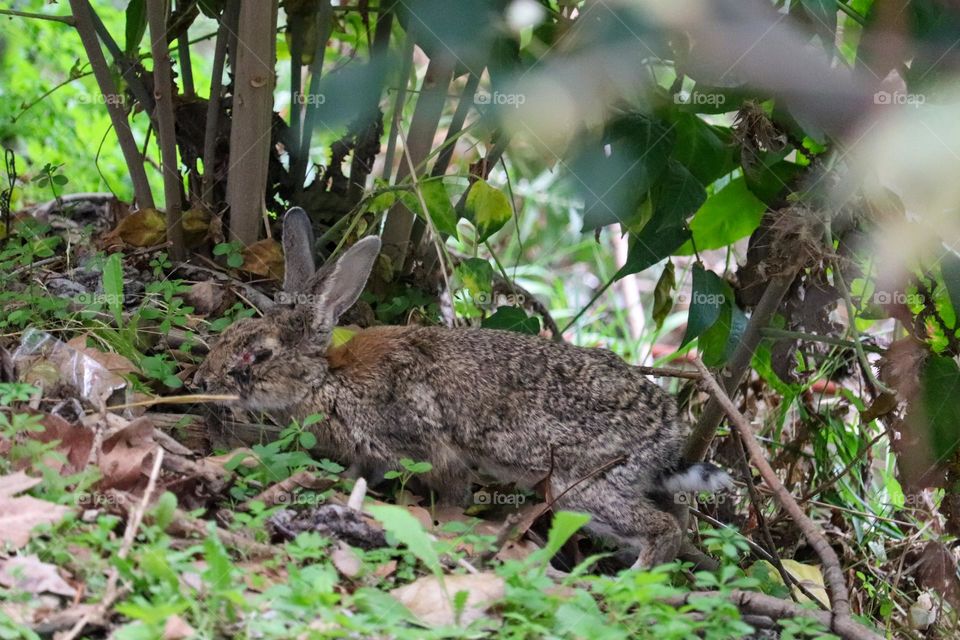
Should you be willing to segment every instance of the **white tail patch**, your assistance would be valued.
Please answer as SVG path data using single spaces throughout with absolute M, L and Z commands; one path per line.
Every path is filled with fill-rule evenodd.
M 715 493 L 722 490 L 729 490 L 734 488 L 734 482 L 729 474 L 711 464 L 705 463 L 696 463 L 683 470 L 663 478 L 661 482 L 662 488 L 669 494 L 697 492 L 704 492 Z

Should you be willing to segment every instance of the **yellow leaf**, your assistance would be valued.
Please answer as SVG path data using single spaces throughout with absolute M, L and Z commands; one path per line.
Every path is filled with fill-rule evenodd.
M 119 236 L 125 243 L 138 247 L 149 247 L 163 243 L 166 238 L 166 223 L 164 214 L 155 209 L 141 209 L 121 220 L 111 235 Z
M 240 269 L 249 273 L 270 277 L 279 281 L 283 281 L 284 269 L 284 263 L 282 247 L 279 243 L 271 239 L 264 239 L 248 246 L 241 251 L 243 262 Z

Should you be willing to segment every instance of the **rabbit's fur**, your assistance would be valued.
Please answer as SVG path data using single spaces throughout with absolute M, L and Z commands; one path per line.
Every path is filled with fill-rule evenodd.
M 681 465 L 681 451 L 685 436 L 671 397 L 610 351 L 578 347 L 508 331 L 409 326 L 385 326 L 362 330 L 343 346 L 329 347 L 335 321 L 359 296 L 380 249 L 378 238 L 361 239 L 335 263 L 303 283 L 300 306 L 275 310 L 264 318 L 240 320 L 225 331 L 196 375 L 196 382 L 213 392 L 237 394 L 244 407 L 299 420 L 318 412 L 328 418 L 317 426 L 318 448 L 327 455 L 369 466 L 393 466 L 400 457 L 429 461 L 434 467 L 425 479 L 446 501 L 465 499 L 477 472 L 528 488 L 548 477 L 547 496 L 558 498 L 557 507 L 591 514 L 588 529 L 637 553 L 637 565 L 648 566 L 674 559 L 682 539 L 673 494 L 681 491 L 710 490 L 730 486 L 729 476 L 711 465 Z

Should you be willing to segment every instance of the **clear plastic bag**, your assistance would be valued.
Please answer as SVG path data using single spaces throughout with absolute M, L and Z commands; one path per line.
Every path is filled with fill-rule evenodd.
M 30 372 L 47 363 L 48 368 L 55 370 L 57 374 L 57 381 L 75 389 L 82 399 L 96 410 L 102 410 L 108 405 L 124 403 L 128 389 L 127 381 L 122 377 L 110 371 L 90 356 L 69 346 L 49 333 L 29 327 L 24 333 L 20 345 L 11 357 L 21 380 Z

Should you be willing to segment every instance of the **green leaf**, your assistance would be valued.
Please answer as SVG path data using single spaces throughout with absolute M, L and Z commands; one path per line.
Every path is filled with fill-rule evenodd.
M 317 443 L 317 439 L 315 434 L 308 431 L 304 431 L 299 434 L 299 445 L 305 449 L 312 449 Z
M 383 526 L 385 530 L 398 541 L 403 544 L 432 572 L 438 576 L 442 575 L 442 568 L 438 554 L 429 535 L 418 520 L 404 508 L 393 505 L 371 505 L 367 509 Z
M 56 185 L 61 186 L 68 184 L 69 180 L 67 177 L 61 174 L 57 174 L 52 176 L 52 180 Z
M 495 313 L 481 321 L 482 328 L 500 329 L 535 335 L 539 334 L 541 328 L 539 318 L 528 316 L 524 310 L 517 307 L 505 306 L 497 309 Z
M 217 591 L 226 588 L 231 584 L 234 567 L 228 553 L 219 539 L 211 528 L 203 543 L 203 553 L 207 568 L 202 572 L 203 581 L 210 589 Z
M 740 177 L 731 181 L 723 188 L 708 198 L 689 223 L 693 236 L 693 242 L 683 245 L 676 253 L 680 255 L 689 255 L 693 253 L 693 244 L 700 251 L 724 247 L 752 233 L 759 225 L 766 208 L 765 204 L 752 194 L 744 178 Z
M 459 218 L 451 202 L 450 197 L 442 180 L 431 180 L 420 183 L 421 194 L 428 210 L 430 218 L 440 233 L 458 238 L 457 223 Z M 418 215 L 424 216 L 418 201 L 416 208 Z M 506 218 L 509 219 L 509 211 Z
M 114 253 L 109 256 L 104 265 L 102 276 L 102 286 L 106 300 L 107 306 L 113 315 L 119 325 L 122 321 L 122 313 L 124 296 L 123 289 L 123 277 L 122 254 L 118 253 Z
M 488 294 L 492 291 L 493 269 L 488 261 L 478 258 L 471 258 L 462 262 L 455 268 L 454 273 L 456 279 L 462 287 L 466 288 L 472 296 L 476 298 L 480 294 Z
M 146 31 L 147 23 L 146 3 L 145 0 L 130 0 L 126 10 L 125 39 L 125 53 L 129 55 L 136 54 L 139 45 Z
M 918 429 L 925 424 L 928 430 L 927 434 L 919 433 L 913 435 L 928 440 L 936 463 L 942 463 L 955 452 L 960 440 L 960 369 L 955 361 L 948 357 L 933 355 L 927 358 L 921 373 L 921 393 L 919 407 L 911 408 L 912 419 L 907 420 Z
M 822 45 L 830 49 L 834 47 L 838 16 L 837 0 L 801 0 L 802 5 L 810 19 L 809 21 L 815 33 L 819 35 L 822 41 Z
M 769 153 L 764 162 L 753 167 L 748 172 L 745 168 L 744 174 L 750 191 L 760 200 L 769 205 L 777 205 L 782 195 L 805 168 L 795 163 L 779 160 L 778 157 L 792 148 L 788 147 L 783 151 L 775 153 Z
M 951 304 L 954 310 L 954 318 L 960 318 L 960 257 L 952 252 L 947 252 L 941 261 L 940 266 L 942 276 L 948 295 Z M 955 325 L 952 329 L 957 330 Z
M 728 362 L 741 339 L 747 324 L 747 317 L 735 304 L 728 286 L 728 293 L 719 317 L 715 323 L 711 326 L 699 337 L 698 346 L 705 364 L 712 367 L 720 366 Z
M 705 122 L 695 114 L 679 112 L 675 118 L 676 145 L 671 158 L 681 163 L 704 185 L 708 185 L 731 171 L 737 166 L 734 156 L 734 148 L 729 130 L 716 127 Z
M 470 188 L 465 204 L 467 216 L 477 229 L 477 243 L 484 242 L 506 224 L 512 215 L 512 206 L 507 196 L 500 191 L 490 186 L 486 181 L 478 180 Z
M 654 217 L 662 220 L 662 224 L 672 224 L 680 228 L 687 218 L 699 209 L 707 198 L 707 194 L 702 184 L 685 166 L 674 160 L 670 160 L 666 170 L 651 193 L 653 204 Z
M 658 330 L 661 328 L 666 318 L 673 306 L 673 300 L 671 296 L 671 292 L 675 287 L 675 270 L 672 261 L 668 260 L 664 269 L 655 287 L 654 294 L 654 302 L 652 312 L 652 317 Z
M 152 508 L 154 523 L 161 531 L 165 530 L 173 520 L 177 504 L 177 499 L 175 495 L 169 491 L 165 491 L 160 497 Z
M 227 257 L 226 261 L 228 266 L 232 268 L 239 268 L 243 265 L 244 261 L 242 254 L 238 253 L 230 253 Z
M 546 546 L 527 557 L 528 564 L 540 564 L 545 565 L 563 546 L 570 538 L 574 534 L 590 520 L 590 516 L 586 514 L 566 511 L 559 511 L 555 515 L 549 531 Z
M 630 114 L 609 122 L 601 139 L 592 138 L 583 142 L 576 156 L 568 164 L 572 186 L 585 201 L 582 232 L 587 232 L 618 222 L 624 222 L 633 217 L 667 166 L 667 161 L 673 146 L 673 136 L 670 128 L 661 122 L 639 114 Z
M 683 347 L 695 338 L 700 336 L 717 322 L 729 297 L 729 286 L 714 272 L 704 269 L 702 265 L 696 263 L 693 268 L 691 301 L 686 331 L 679 347 Z

